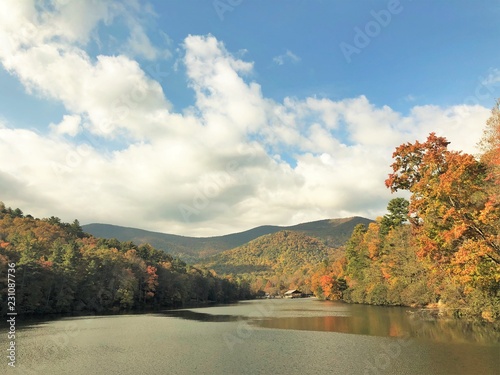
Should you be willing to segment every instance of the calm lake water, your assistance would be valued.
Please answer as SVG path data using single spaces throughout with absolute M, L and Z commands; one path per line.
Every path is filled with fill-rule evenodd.
M 17 348 L 16 369 L 8 368 L 6 356 L 2 355 L 0 373 L 16 374 L 211 374 L 411 374 L 500 374 L 500 336 L 490 328 L 456 321 L 425 319 L 416 310 L 409 314 L 409 308 L 364 306 L 330 302 L 323 302 L 313 299 L 277 300 L 247 301 L 232 305 L 169 311 L 159 314 L 67 318 L 41 323 L 18 323 L 16 340 Z M 8 347 L 6 334 L 1 334 L 0 345 L 5 355 Z

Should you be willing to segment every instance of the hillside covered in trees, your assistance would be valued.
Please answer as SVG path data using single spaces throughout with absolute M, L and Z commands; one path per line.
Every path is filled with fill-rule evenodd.
M 77 220 L 70 224 L 61 222 L 58 218 L 37 219 L 23 213 L 20 209 L 7 208 L 0 202 L 0 289 L 2 293 L 2 313 L 5 313 L 8 284 L 7 274 L 8 264 L 15 263 L 16 312 L 41 314 L 52 313 L 98 312 L 182 306 L 190 302 L 227 302 L 250 297 L 248 286 L 239 280 L 219 277 L 212 272 L 190 266 L 166 253 L 146 244 L 138 246 L 131 242 L 123 242 L 113 239 L 99 239 L 83 232 Z
M 233 275 L 240 275 L 250 284 L 252 292 L 258 294 L 264 292 L 273 295 L 282 293 L 288 289 L 300 289 L 307 293 L 311 292 L 308 279 L 313 270 L 320 264 L 327 264 L 335 253 L 335 249 L 326 245 L 320 239 L 308 236 L 301 232 L 282 231 L 260 237 L 242 246 L 229 250 L 208 258 L 201 264 L 205 267 L 215 270 L 218 274 Z
M 208 267 L 212 268 L 219 273 L 267 273 L 292 274 L 297 271 L 301 271 L 308 272 L 319 263 L 328 259 L 333 249 L 326 246 L 319 240 L 305 235 L 301 233 L 286 231 L 276 233 L 263 236 L 240 247 L 222 253 L 212 257 L 204 264 Z

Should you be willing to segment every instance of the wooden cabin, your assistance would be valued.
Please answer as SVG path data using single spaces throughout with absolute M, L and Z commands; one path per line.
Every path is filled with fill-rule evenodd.
M 285 298 L 299 298 L 303 297 L 303 293 L 299 290 L 295 289 L 291 290 L 288 290 L 284 295 Z

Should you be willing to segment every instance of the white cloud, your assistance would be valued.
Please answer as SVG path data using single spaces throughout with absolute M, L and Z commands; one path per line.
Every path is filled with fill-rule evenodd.
M 78 115 L 64 115 L 63 120 L 58 124 L 50 124 L 49 126 L 55 134 L 62 135 L 66 134 L 73 137 L 77 135 L 80 131 L 81 117 Z
M 364 96 L 337 101 L 313 98 L 286 98 L 281 104 L 264 97 L 259 84 L 251 80 L 254 65 L 233 55 L 213 36 L 188 36 L 184 42 L 184 60 L 189 85 L 197 95 L 195 105 L 181 113 L 174 113 L 158 82 L 146 76 L 138 62 L 126 55 L 89 57 L 83 46 L 99 22 L 112 22 L 116 9 L 111 1 L 103 8 L 97 7 L 94 16 L 81 15 L 61 38 L 55 38 L 59 11 L 37 14 L 32 1 L 7 2 L 12 11 L 0 24 L 0 47 L 0 62 L 31 91 L 62 103 L 69 112 L 59 124 L 49 124 L 47 135 L 0 124 L 0 184 L 5 202 L 38 216 L 59 216 L 66 220 L 78 218 L 83 222 L 105 222 L 189 235 L 211 235 L 232 232 L 263 224 L 292 224 L 300 221 L 357 215 L 373 217 L 382 213 L 391 195 L 384 185 L 394 148 L 401 143 L 424 138 L 434 130 L 450 139 L 453 147 L 473 153 L 490 110 L 479 106 L 456 106 L 448 108 L 416 105 L 406 117 L 387 106 L 377 107 Z M 36 22 L 37 33 L 14 34 L 14 25 L 26 26 L 29 22 Z M 110 140 L 120 140 L 123 147 L 113 147 Z
M 284 54 L 276 56 L 273 58 L 273 62 L 278 65 L 283 65 L 288 61 L 294 64 L 298 64 L 301 60 L 298 56 L 289 50 L 287 50 Z
M 73 2 L 69 1 L 61 2 L 52 13 L 44 10 L 37 15 L 33 2 L 25 1 L 22 8 L 14 3 L 10 4 L 14 11 L 15 22 L 6 23 L 0 31 L 0 40 L 10 40 L 9 47 L 0 52 L 0 59 L 6 69 L 17 76 L 29 90 L 62 102 L 68 110 L 87 118 L 89 129 L 96 134 L 112 136 L 123 134 L 135 138 L 141 138 L 149 131 L 164 131 L 163 125 L 152 120 L 145 122 L 144 118 L 161 118 L 161 112 L 168 111 L 170 106 L 163 94 L 162 89 L 158 82 L 148 79 L 137 62 L 123 55 L 115 56 L 98 56 L 94 62 L 84 50 L 77 46 L 79 42 L 86 40 L 99 21 L 108 18 L 112 8 L 116 12 L 116 3 L 107 2 L 107 9 L 98 4 L 94 7 L 101 11 L 94 11 L 93 2 L 86 3 L 90 10 L 91 18 L 81 7 L 81 1 L 76 11 L 70 12 L 73 17 L 82 12 L 83 22 L 74 21 L 68 28 L 61 29 L 61 22 L 65 21 L 67 7 L 73 9 Z M 35 32 L 17 34 L 17 29 L 27 30 L 34 26 L 28 19 L 37 20 Z M 55 36 L 65 38 L 68 42 L 63 42 Z M 137 32 L 137 23 L 131 33 Z

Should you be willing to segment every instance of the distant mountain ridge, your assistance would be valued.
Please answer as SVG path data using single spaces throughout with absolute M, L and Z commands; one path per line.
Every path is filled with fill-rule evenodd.
M 109 238 L 115 238 L 121 241 L 132 241 L 137 244 L 149 243 L 156 248 L 163 250 L 186 261 L 196 261 L 243 245 L 262 236 L 285 230 L 295 232 L 300 232 L 308 236 L 317 238 L 330 248 L 342 245 L 347 241 L 356 225 L 361 224 L 367 225 L 373 221 L 362 217 L 350 217 L 352 218 L 329 219 L 309 222 L 291 226 L 280 226 L 264 225 L 245 231 L 221 236 L 207 237 L 192 237 L 149 231 L 135 228 L 125 227 L 108 224 L 90 224 L 81 226 L 84 231 L 96 237 Z

